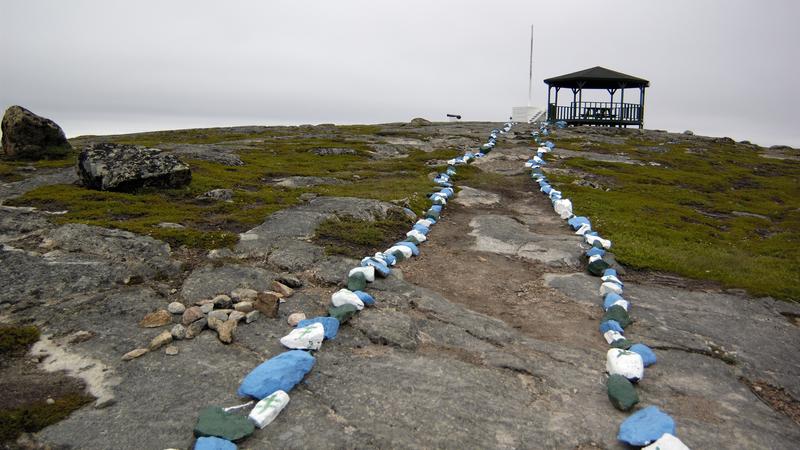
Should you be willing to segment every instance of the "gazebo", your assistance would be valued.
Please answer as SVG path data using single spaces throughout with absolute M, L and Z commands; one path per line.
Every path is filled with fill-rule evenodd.
M 575 125 L 590 125 L 626 127 L 632 125 L 643 126 L 645 90 L 649 85 L 649 81 L 644 79 L 613 71 L 600 66 L 543 80 L 548 86 L 548 96 L 547 119 L 551 121 L 563 121 Z M 582 102 L 582 93 L 583 89 L 605 89 L 610 95 L 610 102 Z M 572 102 L 565 106 L 558 105 L 559 92 L 561 88 L 569 88 L 573 94 Z M 639 89 L 639 103 L 625 103 L 624 95 L 625 89 Z M 619 103 L 614 103 L 614 97 L 617 91 L 620 91 Z M 555 99 L 551 104 L 551 94 L 555 87 Z

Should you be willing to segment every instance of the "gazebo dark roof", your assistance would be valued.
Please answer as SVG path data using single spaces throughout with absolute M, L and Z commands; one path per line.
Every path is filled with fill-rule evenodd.
M 545 83 L 552 87 L 579 89 L 612 89 L 649 87 L 649 81 L 644 79 L 621 73 L 598 66 L 592 68 L 568 74 L 550 78 L 544 80 Z

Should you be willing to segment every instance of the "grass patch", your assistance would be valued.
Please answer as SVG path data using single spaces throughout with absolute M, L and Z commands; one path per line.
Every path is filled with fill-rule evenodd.
M 5 326 L 0 326 L 0 356 L 18 356 L 27 352 L 31 345 L 38 341 L 40 333 L 37 327 L 33 326 Z
M 67 214 L 53 217 L 59 223 L 77 223 L 122 229 L 164 240 L 172 245 L 206 249 L 230 246 L 236 243 L 239 233 L 258 225 L 270 214 L 298 203 L 300 195 L 307 192 L 328 196 L 348 196 L 398 202 L 421 214 L 430 204 L 425 195 L 433 187 L 426 174 L 435 170 L 426 164 L 427 160 L 452 158 L 460 152 L 453 150 L 442 150 L 431 152 L 412 150 L 407 157 L 387 160 L 373 160 L 368 143 L 358 141 L 358 136 L 377 133 L 381 126 L 335 126 L 322 137 L 305 134 L 302 127 L 277 128 L 247 134 L 229 129 L 179 130 L 110 137 L 106 140 L 120 143 L 155 146 L 161 143 L 216 143 L 241 139 L 257 140 L 237 152 L 245 166 L 227 166 L 203 160 L 185 160 L 192 168 L 192 182 L 182 189 L 145 189 L 134 193 L 102 192 L 71 185 L 56 185 L 40 187 L 6 203 L 21 206 L 34 206 L 47 210 L 68 210 Z M 341 179 L 348 183 L 293 189 L 269 185 L 269 179 L 285 176 L 317 176 Z M 202 193 L 219 188 L 234 189 L 233 203 L 207 202 L 195 199 Z M 356 155 L 316 155 L 309 150 L 321 147 L 344 147 L 356 150 Z M 162 222 L 180 223 L 185 229 L 162 228 L 157 225 Z
M 338 254 L 360 259 L 365 254 L 371 254 L 377 249 L 382 249 L 399 240 L 405 239 L 405 233 L 410 227 L 410 220 L 398 212 L 392 212 L 386 218 L 375 221 L 368 221 L 360 220 L 350 217 L 333 217 L 321 223 L 316 229 L 314 240 L 325 248 L 327 254 Z
M 20 168 L 25 167 L 32 167 L 38 170 L 43 169 L 50 169 L 70 167 L 74 165 L 78 151 L 74 149 L 70 150 L 65 150 L 63 154 L 59 158 L 44 159 L 36 161 L 28 160 L 22 160 L 0 159 L 0 181 L 8 183 L 22 180 L 24 177 L 21 175 Z
M 71 393 L 53 399 L 55 403 L 49 404 L 44 401 L 31 403 L 12 409 L 0 410 L 0 442 L 13 442 L 23 433 L 33 433 L 60 421 L 69 416 L 72 412 L 93 401 L 92 397 L 85 394 Z
M 622 152 L 646 165 L 599 162 L 577 157 L 553 162 L 552 166 L 572 170 L 568 173 L 548 174 L 554 185 L 573 201 L 576 214 L 591 217 L 595 229 L 614 241 L 614 251 L 619 261 L 633 268 L 667 271 L 692 278 L 714 280 L 729 288 L 743 288 L 754 295 L 767 295 L 783 299 L 800 300 L 800 255 L 796 252 L 800 239 L 800 162 L 788 160 L 772 160 L 761 157 L 755 151 L 723 143 L 707 143 L 698 151 L 681 144 L 662 145 L 630 138 L 625 145 L 591 147 L 591 152 Z M 608 192 L 570 184 L 584 173 L 593 174 L 611 181 L 612 190 Z M 563 145 L 556 135 L 554 143 Z

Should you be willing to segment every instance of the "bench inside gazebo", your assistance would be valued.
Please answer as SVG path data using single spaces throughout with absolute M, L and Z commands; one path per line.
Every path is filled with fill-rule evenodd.
M 632 125 L 643 128 L 645 90 L 649 85 L 649 81 L 644 79 L 603 68 L 598 66 L 593 68 L 547 79 L 543 81 L 548 85 L 548 98 L 547 117 L 549 121 L 564 121 L 571 125 L 590 125 L 626 127 Z M 582 96 L 584 89 L 597 90 L 606 90 L 610 96 L 610 102 L 583 101 Z M 558 105 L 559 92 L 563 87 L 571 90 L 573 94 L 572 102 L 567 105 Z M 625 103 L 625 89 L 639 89 L 639 103 Z M 614 102 L 614 96 L 619 91 L 619 102 Z M 551 101 L 553 89 L 555 92 L 554 101 Z

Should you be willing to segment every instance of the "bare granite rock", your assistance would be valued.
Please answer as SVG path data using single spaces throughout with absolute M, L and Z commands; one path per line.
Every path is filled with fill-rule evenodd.
M 78 159 L 77 170 L 83 184 L 91 189 L 129 192 L 144 187 L 153 187 L 176 188 L 188 184 L 191 180 L 191 171 L 189 167 L 174 156 L 157 149 L 128 145 L 100 143 L 102 144 L 91 144 L 83 149 Z

